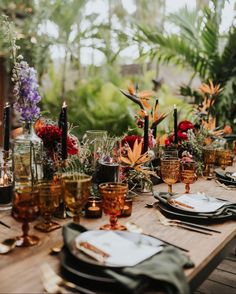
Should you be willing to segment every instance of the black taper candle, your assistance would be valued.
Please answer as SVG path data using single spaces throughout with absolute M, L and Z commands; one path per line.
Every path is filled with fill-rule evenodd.
M 174 106 L 174 114 L 173 112 L 174 120 L 174 144 L 178 144 L 178 124 L 177 120 L 178 122 L 177 115 L 177 108 L 175 104 Z
M 153 129 L 153 136 L 156 141 L 157 127 L 157 126 L 154 126 Z M 159 101 L 157 98 L 155 102 L 154 113 L 156 110 L 157 106 L 159 102 Z
M 63 119 L 63 110 L 64 110 L 62 106 L 61 109 L 58 121 L 58 126 L 61 130 L 62 129 Z
M 144 146 L 143 151 L 144 153 L 148 151 L 148 147 L 149 135 L 149 116 L 146 112 L 145 114 L 144 123 Z
M 65 102 L 64 101 L 62 108 L 62 114 L 63 112 L 62 118 L 63 116 L 62 125 L 62 132 L 61 149 L 61 154 L 62 160 L 66 160 L 67 158 L 67 134 L 68 130 L 67 123 L 67 106 Z
M 9 151 L 10 141 L 10 107 L 9 103 L 6 103 L 5 107 L 4 108 L 4 148 L 3 146 L 4 150 L 5 151 Z

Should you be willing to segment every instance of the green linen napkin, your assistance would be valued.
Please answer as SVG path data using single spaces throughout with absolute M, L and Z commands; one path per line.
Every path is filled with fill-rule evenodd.
M 189 287 L 184 273 L 183 268 L 190 268 L 194 266 L 191 260 L 185 255 L 177 249 L 172 246 L 166 246 L 160 253 L 145 261 L 133 267 L 128 267 L 123 269 L 118 273 L 114 271 L 110 270 L 106 270 L 107 274 L 111 275 L 113 277 L 118 281 L 124 285 L 130 293 L 136 293 L 134 294 L 142 293 L 148 286 L 151 282 L 153 288 L 158 287 L 161 285 L 167 293 L 172 294 L 186 294 L 190 292 Z
M 148 288 L 151 283 L 153 288 L 164 288 L 167 293 L 172 294 L 189 294 L 189 287 L 184 273 L 183 268 L 189 268 L 194 266 L 191 260 L 179 250 L 171 246 L 165 246 L 161 252 L 133 267 L 126 267 L 118 270 L 108 269 L 105 270 L 106 273 L 118 281 L 123 287 L 126 292 L 138 294 L 139 293 L 144 293 L 144 290 Z M 86 229 L 80 225 L 71 223 L 63 226 L 63 234 L 65 246 L 70 250 L 72 241 L 79 234 L 86 231 Z
M 220 216 L 231 216 L 236 219 L 236 203 L 229 203 L 231 204 L 226 204 L 214 212 L 200 213 L 196 213 L 196 215 L 205 217 L 207 218 L 216 219 Z M 154 197 L 160 201 L 162 203 L 168 205 L 167 199 L 171 196 L 174 196 L 164 192 L 157 193 L 159 192 L 154 192 Z

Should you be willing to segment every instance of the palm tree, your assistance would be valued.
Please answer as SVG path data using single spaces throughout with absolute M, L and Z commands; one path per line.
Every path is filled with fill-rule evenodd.
M 236 111 L 236 105 L 233 98 L 236 93 L 236 28 L 233 24 L 223 36 L 220 32 L 221 17 L 225 2 L 225 0 L 210 0 L 209 6 L 205 5 L 195 11 L 190 11 L 185 7 L 177 14 L 172 14 L 168 19 L 174 23 L 180 32 L 170 34 L 152 30 L 144 26 L 140 27 L 142 33 L 138 36 L 138 40 L 150 45 L 148 56 L 155 58 L 164 63 L 168 63 L 172 62 L 190 67 L 193 71 L 192 79 L 196 74 L 203 82 L 207 82 L 211 79 L 216 84 L 221 84 L 224 88 L 220 98 L 216 102 L 213 109 L 215 115 L 219 118 L 219 122 L 229 122 L 233 125 L 234 114 Z M 181 93 L 187 95 L 193 95 L 199 97 L 199 94 L 188 86 L 181 88 Z

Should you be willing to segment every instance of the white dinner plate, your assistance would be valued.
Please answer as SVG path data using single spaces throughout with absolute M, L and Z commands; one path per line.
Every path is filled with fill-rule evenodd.
M 168 201 L 169 205 L 182 211 L 184 211 L 196 213 L 209 213 L 214 212 L 225 205 L 230 203 L 227 201 L 220 200 L 209 196 L 204 193 L 191 193 L 193 194 L 188 193 L 190 194 L 185 194 L 174 196 L 168 199 Z

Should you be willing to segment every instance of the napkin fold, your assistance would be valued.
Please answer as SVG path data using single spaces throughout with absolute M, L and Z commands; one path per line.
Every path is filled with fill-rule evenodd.
M 168 245 L 159 253 L 137 265 L 132 267 L 124 267 L 120 269 L 114 269 L 109 268 L 105 269 L 106 274 L 114 278 L 122 287 L 126 293 L 132 293 L 136 294 L 143 293 L 150 285 L 155 289 L 160 289 L 160 287 L 170 294 L 186 294 L 190 293 L 189 287 L 183 269 L 193 267 L 194 265 L 188 256 L 184 255 L 181 251 L 172 246 Z M 81 233 L 87 231 L 83 226 L 71 223 L 63 226 L 63 232 L 64 244 L 70 252 L 71 245 L 75 238 Z
M 196 214 L 200 216 L 201 216 L 212 219 L 216 219 L 220 216 L 232 216 L 232 219 L 236 219 L 236 203 L 230 203 L 226 202 L 226 204 L 220 208 L 213 212 L 195 213 Z M 167 200 L 171 195 L 168 193 L 160 192 L 162 193 L 156 192 L 154 192 L 154 197 L 157 199 L 162 203 L 169 206 Z M 183 210 L 182 213 L 184 213 Z

